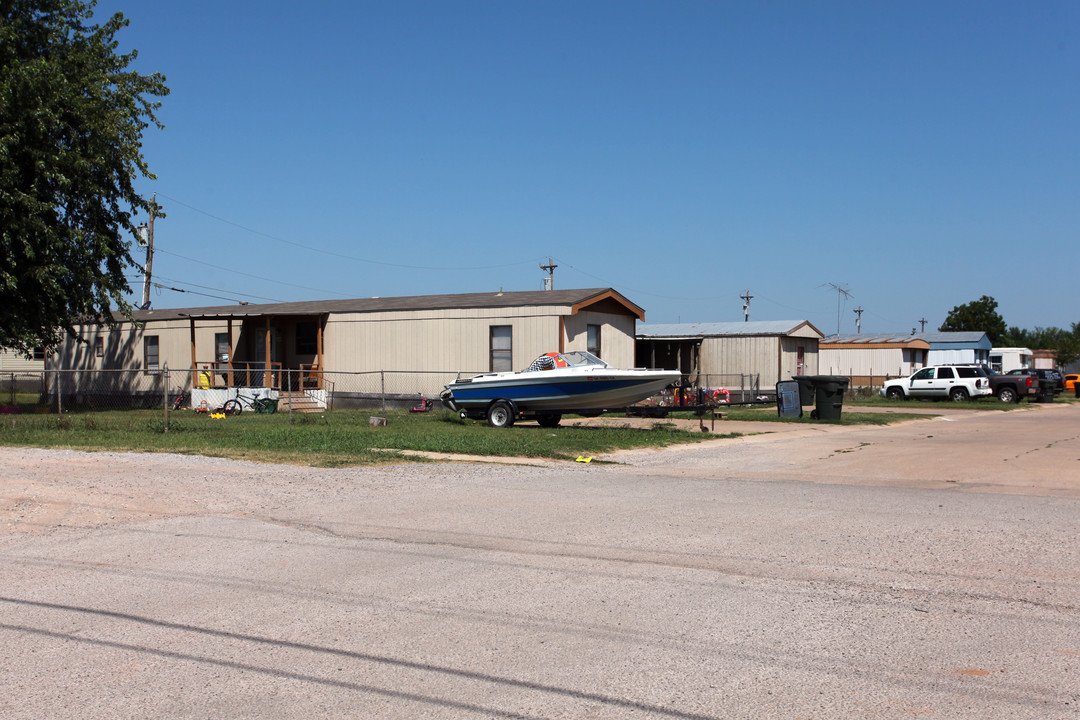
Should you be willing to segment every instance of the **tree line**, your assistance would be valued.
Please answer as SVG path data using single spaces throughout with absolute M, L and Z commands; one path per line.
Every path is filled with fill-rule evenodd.
M 1062 366 L 1068 365 L 1080 358 L 1080 322 L 1073 322 L 1068 330 L 1055 327 L 1037 327 L 1033 330 L 1009 327 L 1004 319 L 997 311 L 998 304 L 994 298 L 984 295 L 979 299 L 953 308 L 948 314 L 944 323 L 939 327 L 939 331 L 984 331 L 995 347 L 1025 347 L 1030 349 L 1055 350 L 1058 364 Z

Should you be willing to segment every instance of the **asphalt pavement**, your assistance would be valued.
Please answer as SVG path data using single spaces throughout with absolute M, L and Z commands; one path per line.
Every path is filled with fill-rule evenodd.
M 3 530 L 0 534 L 0 718 L 313 718 L 1080 718 L 1080 406 L 1057 406 L 1008 413 L 967 412 L 888 427 L 811 426 L 664 450 L 625 452 L 584 463 L 512 465 L 449 462 L 374 469 L 316 469 L 176 456 L 0 449 Z

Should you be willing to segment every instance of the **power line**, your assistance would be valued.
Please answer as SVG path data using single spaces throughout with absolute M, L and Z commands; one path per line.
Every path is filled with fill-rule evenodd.
M 163 253 L 192 262 L 204 265 L 220 270 L 233 273 L 254 279 L 300 289 L 334 295 L 347 298 L 352 296 L 347 294 L 335 292 L 321 288 L 313 288 L 255 275 L 230 268 L 220 266 L 200 260 L 157 248 L 155 252 Z
M 448 271 L 498 269 L 531 263 L 535 260 L 526 260 L 502 264 L 483 266 L 478 265 L 462 266 L 427 266 L 406 264 L 381 261 L 344 254 L 318 247 L 307 245 L 268 234 L 212 214 L 163 193 L 159 193 L 163 198 L 213 219 L 253 234 L 285 244 L 330 256 L 365 263 L 407 269 L 414 269 Z
M 201 285 L 185 281 L 158 275 L 159 278 L 165 281 L 218 292 L 231 292 L 228 290 Z M 273 302 L 285 302 L 284 300 L 245 293 L 236 292 L 235 294 L 240 296 Z
M 239 304 L 244 305 L 249 304 L 245 301 L 239 300 L 235 298 L 216 295 L 178 288 L 165 286 L 155 282 L 149 283 L 154 287 L 159 289 L 208 297 L 224 300 L 230 300 Z

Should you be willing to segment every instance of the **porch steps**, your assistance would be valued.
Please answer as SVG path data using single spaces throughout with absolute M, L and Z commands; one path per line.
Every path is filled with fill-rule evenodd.
M 292 412 L 309 413 L 315 413 L 324 412 L 325 408 L 321 407 L 317 402 L 301 391 L 293 391 L 283 390 L 279 392 L 278 407 L 278 412 L 288 412 L 291 404 Z

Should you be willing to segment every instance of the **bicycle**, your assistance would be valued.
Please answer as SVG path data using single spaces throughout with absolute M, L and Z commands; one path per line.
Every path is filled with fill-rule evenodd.
M 257 413 L 271 414 L 277 411 L 277 401 L 273 399 L 255 396 L 242 395 L 238 393 L 236 397 L 225 402 L 220 411 L 227 415 L 239 415 L 245 406 Z

